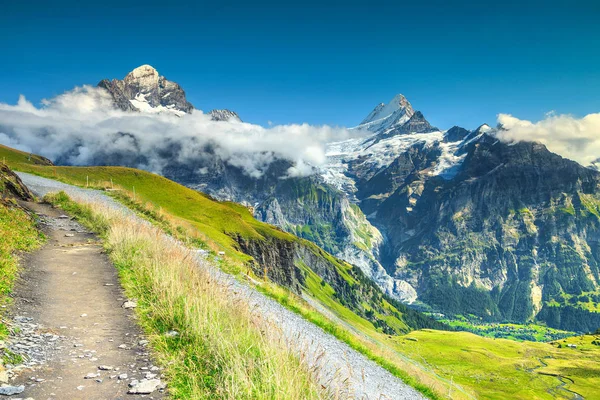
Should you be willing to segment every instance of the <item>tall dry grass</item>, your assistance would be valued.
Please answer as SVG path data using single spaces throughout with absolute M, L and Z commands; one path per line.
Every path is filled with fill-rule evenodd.
M 291 352 L 277 333 L 277 329 L 251 311 L 247 302 L 232 295 L 229 290 L 216 282 L 205 269 L 199 268 L 192 252 L 170 240 L 159 229 L 96 203 L 75 203 L 62 193 L 48 199 L 77 215 L 81 221 L 102 233 L 111 259 L 118 270 L 122 284 L 128 296 L 137 299 L 139 320 L 148 335 L 158 361 L 165 366 L 169 381 L 169 391 L 172 398 L 199 399 L 314 399 L 327 397 L 307 366 Z

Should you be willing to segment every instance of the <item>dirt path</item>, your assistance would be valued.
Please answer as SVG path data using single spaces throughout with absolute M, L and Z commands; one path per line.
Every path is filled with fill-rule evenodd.
M 150 386 L 152 393 L 147 398 L 163 398 L 160 371 L 152 364 L 140 330 L 136 325 L 132 309 L 123 308 L 126 299 L 120 287 L 116 271 L 109 261 L 96 237 L 58 210 L 44 204 L 24 203 L 26 207 L 40 215 L 44 232 L 49 238 L 44 247 L 27 256 L 22 262 L 24 270 L 15 290 L 15 303 L 12 310 L 14 325 L 18 328 L 9 340 L 9 349 L 26 357 L 26 365 L 11 371 L 16 375 L 9 384 L 16 387 L 23 385 L 24 391 L 15 396 L 37 400 L 56 399 L 119 399 L 129 396 L 127 391 L 136 391 L 129 386 L 146 391 L 142 386 Z

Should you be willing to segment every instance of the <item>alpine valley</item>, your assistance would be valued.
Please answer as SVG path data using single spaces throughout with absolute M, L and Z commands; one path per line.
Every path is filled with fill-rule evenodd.
M 262 174 L 250 175 L 243 167 L 222 157 L 217 144 L 207 144 L 201 154 L 188 156 L 184 162 L 174 155 L 184 150 L 179 144 L 166 141 L 160 151 L 166 163 L 160 172 L 167 178 L 216 198 L 245 204 L 256 218 L 310 241 L 360 269 L 390 296 L 421 310 L 448 316 L 467 315 L 487 321 L 527 322 L 538 321 L 555 328 L 581 332 L 595 331 L 600 323 L 600 172 L 550 152 L 544 145 L 534 142 L 501 140 L 502 126 L 492 127 L 484 124 L 472 131 L 456 126 L 446 130 L 435 127 L 403 95 L 396 95 L 389 103 L 377 105 L 352 131 L 357 133 L 350 139 L 326 144 L 326 163 L 310 167 L 311 174 L 289 174 L 295 163 L 274 153 Z M 159 75 L 156 70 L 146 64 L 132 71 L 122 80 L 102 80 L 97 86 L 107 92 L 116 108 L 129 113 L 164 113 L 183 118 L 196 111 L 179 85 Z M 96 159 L 95 165 L 144 166 L 144 153 L 106 154 Z M 209 114 L 214 121 L 243 124 L 239 116 L 231 110 L 212 110 Z M 252 243 L 239 243 L 245 252 L 258 258 Z M 67 157 L 54 160 L 57 164 L 69 164 Z

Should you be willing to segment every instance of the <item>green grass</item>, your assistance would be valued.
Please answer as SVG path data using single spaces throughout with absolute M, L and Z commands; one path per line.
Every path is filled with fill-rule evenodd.
M 44 241 L 44 236 L 36 229 L 34 219 L 25 212 L 9 200 L 0 200 L 0 305 L 7 305 L 11 299 L 9 296 L 12 290 L 18 271 L 18 253 L 23 252 L 30 251 L 38 247 Z M 8 334 L 7 329 L 0 321 L 0 340 Z M 0 198 L 3 196 L 0 190 Z
M 7 365 L 8 364 L 13 365 L 17 365 L 22 364 L 24 360 L 22 355 L 14 353 L 8 349 L 4 349 L 3 352 L 2 357 L 1 357 L 3 365 Z
M 577 295 L 562 292 L 547 302 L 548 306 L 553 306 L 570 305 L 594 313 L 600 313 L 600 291 L 591 291 L 589 292 L 583 292 Z
M 561 383 L 558 377 L 546 374 L 560 375 L 574 381 L 565 380 L 567 389 L 577 392 L 587 398 L 599 398 L 600 391 L 600 346 L 592 345 L 593 336 L 574 337 L 551 343 L 518 342 L 502 339 L 493 340 L 465 332 L 455 332 L 449 333 L 430 330 L 423 330 L 413 332 L 396 340 L 396 345 L 406 354 L 423 360 L 438 373 L 451 378 L 466 389 L 483 399 L 539 399 L 572 398 L 571 394 L 561 389 Z M 567 343 L 579 344 L 577 349 L 566 348 Z M 558 343 L 564 346 L 558 349 Z M 408 340 L 409 337 L 418 341 Z

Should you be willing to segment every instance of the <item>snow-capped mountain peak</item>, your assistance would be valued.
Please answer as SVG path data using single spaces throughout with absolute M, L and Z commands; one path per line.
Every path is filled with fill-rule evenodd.
M 143 65 L 136 68 L 128 74 L 124 79 L 125 84 L 129 84 L 130 85 L 134 84 L 138 85 L 140 89 L 144 89 L 151 90 L 157 87 L 159 82 L 159 75 L 156 69 L 149 65 Z
M 493 128 L 488 125 L 489 124 L 483 123 L 485 124 L 480 125 L 475 131 L 477 134 L 484 133 L 491 131 Z
M 114 79 L 110 81 L 104 78 L 97 86 L 107 90 L 111 95 L 113 99 L 115 107 L 127 111 L 134 111 L 150 113 L 171 113 L 179 116 L 192 112 L 194 106 L 186 100 L 185 93 L 183 89 L 176 83 L 168 80 L 163 76 L 159 75 L 158 71 L 150 65 L 143 65 L 136 68 L 125 76 L 123 80 Z
M 403 124 L 406 122 L 413 116 L 414 112 L 412 106 L 403 94 L 397 94 L 388 104 L 380 103 L 355 129 L 365 129 L 374 132 L 380 132 L 394 126 Z
M 242 122 L 241 118 L 239 116 L 236 112 L 226 109 L 213 109 L 208 113 L 211 117 L 212 120 L 217 121 L 233 121 Z

